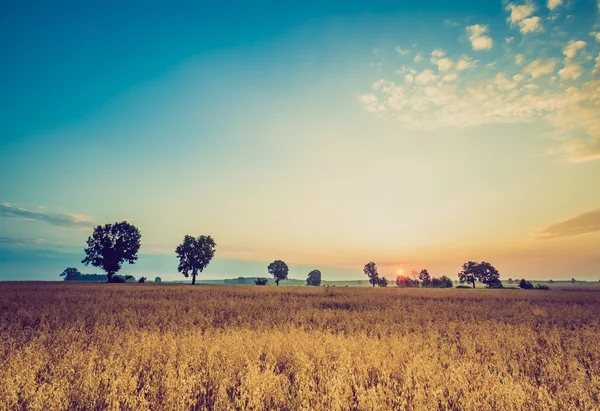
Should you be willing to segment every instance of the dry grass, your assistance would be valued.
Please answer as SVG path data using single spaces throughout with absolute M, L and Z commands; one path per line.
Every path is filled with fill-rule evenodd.
M 577 409 L 600 409 L 600 293 L 569 291 L 373 289 L 336 289 L 331 296 L 322 288 L 185 286 L 142 284 L 83 284 L 3 283 L 0 289 L 0 410 L 121 409 L 282 409 L 293 410 L 462 409 L 466 410 Z

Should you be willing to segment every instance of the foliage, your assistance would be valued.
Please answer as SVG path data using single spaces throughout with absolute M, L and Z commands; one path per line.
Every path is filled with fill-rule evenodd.
M 550 290 L 550 287 L 548 285 L 542 284 L 536 284 L 535 287 L 535 289 L 542 290 Z
M 76 268 L 69 267 L 64 270 L 60 275 L 65 277 L 64 280 L 66 281 L 70 281 L 74 280 L 82 275 Z
M 369 284 L 370 282 L 374 288 L 379 282 L 379 277 L 376 264 L 372 261 L 365 265 L 363 270 L 364 274 L 368 276 L 369 280 Z
M 287 264 L 281 260 L 277 260 L 268 265 L 268 270 L 269 274 L 273 275 L 276 285 L 278 286 L 280 281 L 287 279 L 289 270 Z
M 526 280 L 527 279 L 521 279 L 519 283 L 519 287 L 523 289 L 533 289 L 534 287 L 534 286 L 531 282 Z
M 461 289 L 471 289 L 471 287 L 463 284 L 457 286 L 454 288 Z
M 200 235 L 196 238 L 186 234 L 181 244 L 177 246 L 175 252 L 180 261 L 178 267 L 178 271 L 182 273 L 187 279 L 191 273 L 192 277 L 192 285 L 195 284 L 198 273 L 203 271 L 210 262 L 215 254 L 216 244 L 214 240 L 209 236 Z
M 307 279 L 306 281 L 308 286 L 320 286 L 321 282 L 321 272 L 318 270 L 312 270 L 308 275 Z
M 509 278 L 507 282 L 507 283 L 511 285 L 514 284 L 514 280 L 511 278 Z
M 431 287 L 436 288 L 452 288 L 453 284 L 452 280 L 448 277 L 444 275 L 438 278 L 434 277 L 430 280 Z
M 93 234 L 87 239 L 87 248 L 84 249 L 86 256 L 82 263 L 86 265 L 90 264 L 106 271 L 108 280 L 110 283 L 114 274 L 119 271 L 124 262 L 134 264 L 137 259 L 137 254 L 140 247 L 141 235 L 138 229 L 134 226 L 125 221 L 119 223 L 109 224 L 102 226 L 98 225 L 94 230 Z
M 396 281 L 396 285 L 397 287 L 406 288 L 411 288 L 418 287 L 420 282 L 416 279 L 412 279 L 408 277 L 404 276 L 397 276 Z
M 423 287 L 430 287 L 432 286 L 432 282 L 430 274 L 429 274 L 427 269 L 424 269 L 419 272 L 419 279 Z
M 381 287 L 387 287 L 388 285 L 388 281 L 385 277 L 381 277 L 379 280 L 378 285 Z
M 459 274 L 459 279 L 461 284 L 466 283 L 471 283 L 473 288 L 475 288 L 475 282 L 478 281 L 485 284 L 489 287 L 499 287 L 501 284 L 498 271 L 488 262 L 482 261 L 482 263 L 470 261 L 462 265 L 463 269 Z
M 163 281 L 162 280 L 161 277 L 156 277 L 155 276 L 154 283 L 159 284 Z
M 147 279 L 147 277 L 140 277 L 137 282 L 140 283 L 145 283 Z
M 595 410 L 599 408 L 600 332 L 600 293 L 568 290 L 527 293 L 480 290 L 381 289 L 376 293 L 362 287 L 336 288 L 333 297 L 316 287 L 240 287 L 171 285 L 167 287 L 107 287 L 101 284 L 5 283 L 0 287 L 0 382 L 0 410 L 306 410 Z
M 268 281 L 268 279 L 263 277 L 258 277 L 260 278 L 256 278 L 254 282 L 257 286 L 258 285 L 262 286 L 267 285 Z

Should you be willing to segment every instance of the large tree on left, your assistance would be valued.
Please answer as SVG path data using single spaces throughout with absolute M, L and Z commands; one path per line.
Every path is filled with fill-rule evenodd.
M 216 243 L 211 237 L 202 235 L 195 238 L 189 235 L 186 235 L 181 244 L 176 247 L 176 254 L 180 261 L 178 267 L 178 271 L 182 273 L 185 277 L 189 277 L 190 273 L 192 276 L 192 284 L 194 286 L 198 272 L 202 272 L 206 267 L 214 256 L 216 248 Z
M 86 258 L 81 262 L 86 265 L 90 264 L 96 267 L 103 269 L 107 274 L 108 282 L 112 282 L 113 275 L 118 272 L 124 262 L 131 264 L 135 263 L 140 246 L 141 236 L 139 229 L 133 225 L 125 221 L 112 224 L 107 224 L 103 226 L 97 226 L 94 230 L 93 235 L 88 238 L 85 252 Z

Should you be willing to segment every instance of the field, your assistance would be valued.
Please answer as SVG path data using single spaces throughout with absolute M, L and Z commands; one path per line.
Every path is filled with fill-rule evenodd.
M 548 291 L 335 288 L 118 284 L 1 283 L 0 292 L 0 410 L 123 409 L 155 409 L 178 410 L 196 409 L 375 410 L 401 409 L 414 410 L 461 409 L 465 410 L 578 409 L 600 409 L 600 293 L 564 289 Z

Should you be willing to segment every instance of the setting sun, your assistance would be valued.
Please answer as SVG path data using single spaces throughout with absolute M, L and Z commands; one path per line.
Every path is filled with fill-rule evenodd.
M 403 270 L 402 269 L 398 269 L 397 271 L 397 275 L 403 275 Z

